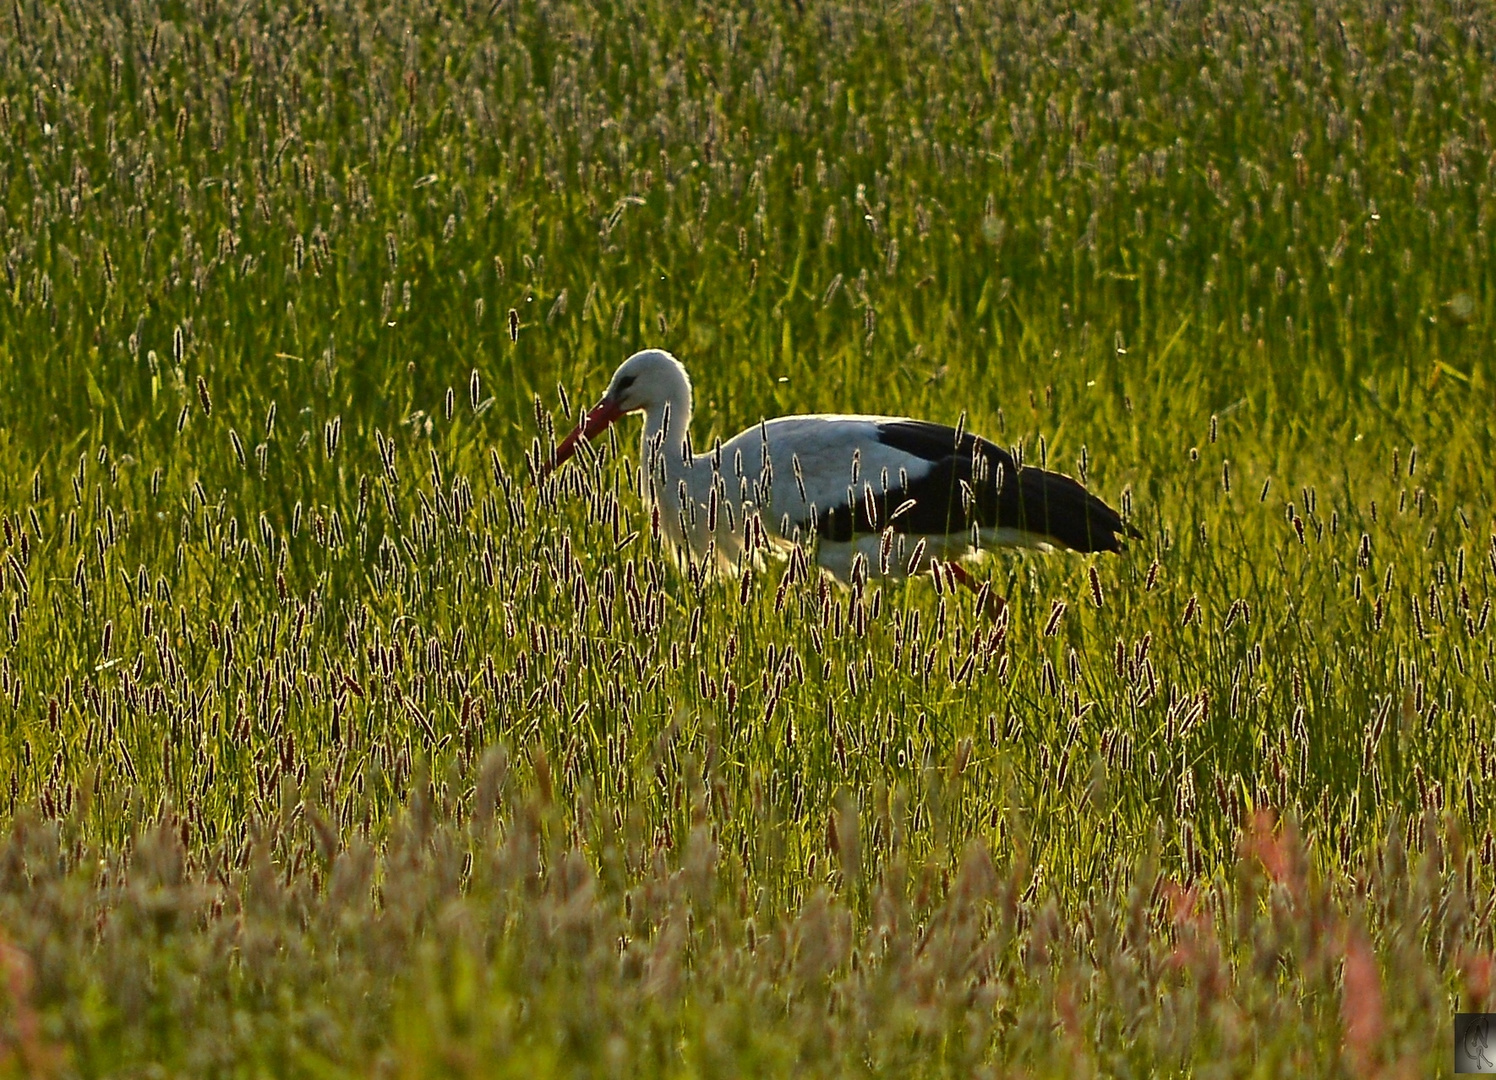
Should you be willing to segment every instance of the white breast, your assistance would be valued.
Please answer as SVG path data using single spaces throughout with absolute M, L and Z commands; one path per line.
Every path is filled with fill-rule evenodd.
M 745 546 L 744 531 L 756 513 L 770 543 L 783 547 L 796 541 L 810 543 L 809 521 L 872 491 L 875 496 L 915 483 L 931 469 L 930 462 L 881 443 L 877 425 L 900 418 L 883 416 L 806 414 L 772 419 L 739 433 L 716 450 L 696 456 L 688 468 L 677 459 L 666 461 L 666 490 L 659 492 L 662 523 L 669 537 L 701 559 L 712 546 L 722 567 L 735 566 Z M 875 576 L 881 563 L 878 536 L 863 536 L 846 543 L 820 542 L 817 561 L 836 577 L 846 580 L 856 553 L 865 554 Z M 950 557 L 963 553 L 967 546 L 961 537 L 931 537 L 926 544 L 927 556 Z M 889 571 L 901 577 L 914 539 L 899 535 Z M 680 481 L 685 481 L 685 501 L 677 503 Z

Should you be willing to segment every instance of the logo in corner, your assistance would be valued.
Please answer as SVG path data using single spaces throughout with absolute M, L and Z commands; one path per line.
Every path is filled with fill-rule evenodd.
M 1454 1035 L 1454 1073 L 1459 1074 L 1496 1074 L 1496 1014 L 1476 1013 L 1460 1013 L 1455 1016 Z

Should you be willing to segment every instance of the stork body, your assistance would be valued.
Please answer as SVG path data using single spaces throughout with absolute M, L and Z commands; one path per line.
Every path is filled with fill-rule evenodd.
M 711 553 L 722 566 L 733 566 L 761 539 L 773 546 L 813 545 L 817 564 L 840 581 L 850 581 L 859 555 L 865 557 L 868 576 L 899 577 L 925 569 L 933 559 L 947 562 L 958 579 L 970 583 L 954 561 L 998 546 L 1119 552 L 1123 534 L 1138 535 L 1109 507 L 1068 476 L 1016 464 L 1010 454 L 978 436 L 938 424 L 903 417 L 807 414 L 762 421 L 702 455 L 690 450 L 691 386 L 684 368 L 668 352 L 647 349 L 629 358 L 616 372 L 604 397 L 557 448 L 557 465 L 573 455 L 579 441 L 593 438 L 618 418 L 636 410 L 644 413 L 641 455 L 645 493 L 671 543 L 700 560 Z

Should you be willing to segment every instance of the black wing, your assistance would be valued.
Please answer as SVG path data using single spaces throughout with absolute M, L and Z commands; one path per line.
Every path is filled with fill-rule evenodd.
M 1009 454 L 988 441 L 968 432 L 958 436 L 952 427 L 914 420 L 880 422 L 877 428 L 879 442 L 930 464 L 926 470 L 885 492 L 876 493 L 871 508 L 865 498 L 822 514 L 817 525 L 823 540 L 848 541 L 857 533 L 876 533 L 891 524 L 896 532 L 919 535 L 942 535 L 968 530 L 973 522 L 984 528 L 1011 528 L 1028 532 L 1051 544 L 1083 552 L 1122 550 L 1120 535 L 1140 537 L 1117 513 L 1069 476 L 1032 467 L 1018 468 Z

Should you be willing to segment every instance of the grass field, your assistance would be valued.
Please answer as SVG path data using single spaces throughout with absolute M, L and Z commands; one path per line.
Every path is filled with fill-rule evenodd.
M 1492 511 L 1496 10 L 1459 2 L 912 5 L 554 2 L 327 4 L 17 0 L 0 30 L 0 619 L 0 1073 L 57 1076 L 1426 1075 L 1449 1070 L 1452 1012 L 1493 1002 L 1496 525 Z M 997 626 L 927 580 L 851 592 L 780 566 L 721 580 L 678 565 L 653 533 L 635 487 L 635 427 L 544 483 L 535 470 L 626 354 L 649 345 L 679 354 L 697 384 L 696 446 L 784 411 L 890 412 L 956 422 L 1083 479 L 1145 533 L 1122 557 L 1010 555 L 982 567 L 1011 603 Z

